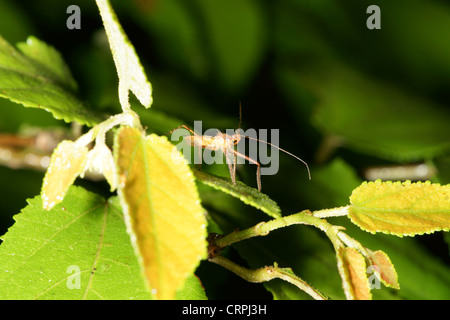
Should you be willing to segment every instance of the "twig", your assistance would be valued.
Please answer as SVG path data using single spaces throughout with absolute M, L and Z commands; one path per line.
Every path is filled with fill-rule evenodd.
M 238 265 L 231 261 L 221 255 L 215 257 L 208 260 L 222 266 L 249 282 L 258 283 L 266 282 L 278 278 L 284 280 L 296 286 L 300 289 L 308 294 L 316 300 L 326 300 L 327 297 L 300 278 L 294 274 L 290 268 L 279 268 L 277 265 L 273 266 L 268 266 L 257 269 L 248 269 Z

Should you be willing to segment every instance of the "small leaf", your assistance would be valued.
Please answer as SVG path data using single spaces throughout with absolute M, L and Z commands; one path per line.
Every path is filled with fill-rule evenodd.
M 199 199 L 193 176 L 185 159 L 166 138 L 154 135 L 146 136 L 136 129 L 128 127 L 121 127 L 116 136 L 114 151 L 120 180 L 118 188 L 133 244 L 141 260 L 142 267 L 150 288 L 158 299 L 174 299 L 176 290 L 182 286 L 188 276 L 194 271 L 200 260 L 206 256 L 206 221 Z
M 83 171 L 87 157 L 88 151 L 87 147 L 77 145 L 74 141 L 64 140 L 57 146 L 52 155 L 51 160 L 44 179 L 41 193 L 44 209 L 49 210 L 55 205 L 62 201 L 68 189 L 73 183 L 78 175 Z
M 148 109 L 152 103 L 152 89 L 151 85 L 148 81 L 146 75 L 133 46 L 121 26 L 108 0 L 96 0 L 103 22 L 110 45 L 114 61 L 117 69 L 119 80 L 119 98 L 122 108 L 126 111 L 130 109 L 128 91 L 131 90 L 142 104 Z
M 410 236 L 442 230 L 448 231 L 450 227 L 450 185 L 442 186 L 438 184 L 424 183 L 420 182 L 412 183 L 408 181 L 403 183 L 397 182 L 382 182 L 378 180 L 374 182 L 365 182 L 354 190 L 350 198 L 351 203 L 349 217 L 353 223 L 357 225 L 363 230 L 374 233 L 378 232 L 382 232 L 400 236 L 406 235 Z
M 54 48 L 34 37 L 28 37 L 27 42 L 18 44 L 20 51 L 16 49 L 0 36 L 0 96 L 8 99 L 16 103 L 22 104 L 26 107 L 40 108 L 50 112 L 57 119 L 63 119 L 67 122 L 76 121 L 82 124 L 93 125 L 100 121 L 100 118 L 89 110 L 76 95 L 76 84 L 61 56 Z
M 378 250 L 374 252 L 370 252 L 369 260 L 371 264 L 379 268 L 374 268 L 375 272 L 376 272 L 378 277 L 384 285 L 397 289 L 400 289 L 400 286 L 398 282 L 398 276 L 394 267 L 388 255 L 384 251 Z
M 341 247 L 337 253 L 338 263 L 338 267 L 342 280 L 343 286 L 347 299 L 352 300 L 369 300 L 373 298 L 370 292 L 366 270 L 366 265 L 364 257 L 356 249 L 348 247 Z
M 31 36 L 27 38 L 26 43 L 18 43 L 17 46 L 21 52 L 33 62 L 43 75 L 48 75 L 49 78 L 55 79 L 61 86 L 74 91 L 78 89 L 78 86 L 65 62 L 60 54 L 56 49 L 35 37 Z
M 95 147 L 87 153 L 87 158 L 85 167 L 80 177 L 84 177 L 84 173 L 89 171 L 98 174 L 102 174 L 110 185 L 110 190 L 113 191 L 117 188 L 116 175 L 116 170 L 114 161 L 113 156 L 110 149 L 103 143 L 96 143 Z
M 196 179 L 204 184 L 226 193 L 241 200 L 241 201 L 262 211 L 274 218 L 281 217 L 281 210 L 275 201 L 271 199 L 266 195 L 253 188 L 252 188 L 237 180 L 235 185 L 229 180 L 199 171 L 194 171 L 195 173 Z
M 144 299 L 148 299 L 152 296 L 146 289 L 144 278 L 140 276 L 139 264 L 127 233 L 118 197 L 114 197 L 106 201 L 101 197 L 80 187 L 72 186 L 61 204 L 48 211 L 42 209 L 42 201 L 39 196 L 28 200 L 28 205 L 18 215 L 14 216 L 15 223 L 2 238 L 3 242 L 0 246 L 0 299 Z

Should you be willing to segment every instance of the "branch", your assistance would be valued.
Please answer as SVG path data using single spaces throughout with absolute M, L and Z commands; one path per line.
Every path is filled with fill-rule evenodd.
M 279 268 L 276 264 L 273 266 L 268 266 L 257 269 L 248 269 L 238 265 L 224 257 L 220 255 L 210 259 L 209 260 L 229 270 L 249 282 L 258 283 L 266 282 L 278 278 L 284 280 L 296 286 L 300 289 L 308 294 L 316 300 L 325 300 L 328 298 L 303 280 L 294 274 L 290 268 Z
M 325 220 L 317 217 L 308 210 L 303 211 L 289 216 L 274 219 L 267 222 L 262 222 L 250 228 L 233 232 L 223 237 L 214 240 L 214 245 L 220 248 L 223 248 L 237 242 L 257 236 L 264 236 L 270 233 L 271 231 L 288 226 L 298 224 L 309 225 L 314 226 L 325 232 L 328 237 L 331 241 L 336 249 L 344 245 L 337 235 L 338 231 L 344 229 L 343 227 L 332 225 Z

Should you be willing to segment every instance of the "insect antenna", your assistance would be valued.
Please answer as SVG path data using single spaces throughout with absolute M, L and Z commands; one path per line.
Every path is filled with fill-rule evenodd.
M 242 128 L 241 127 L 242 119 L 242 109 L 241 102 L 239 102 L 239 125 L 238 129 Z
M 306 166 L 308 174 L 309 180 L 311 180 L 311 176 L 309 167 L 307 163 L 303 160 L 297 156 L 275 145 L 269 142 L 265 141 L 255 138 L 248 136 L 242 135 L 242 137 L 249 138 L 249 139 L 265 143 L 287 154 L 295 158 L 300 161 Z

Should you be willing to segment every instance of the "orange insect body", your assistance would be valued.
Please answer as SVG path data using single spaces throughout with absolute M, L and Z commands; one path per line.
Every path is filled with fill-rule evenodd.
M 184 136 L 185 139 L 191 146 L 205 148 L 213 150 L 217 150 L 221 149 L 225 151 L 228 148 L 234 145 L 238 144 L 241 139 L 241 136 L 237 134 L 231 136 L 226 134 L 220 133 L 220 132 L 215 136 L 207 136 L 203 135 L 203 136 L 198 135 L 190 136 Z

